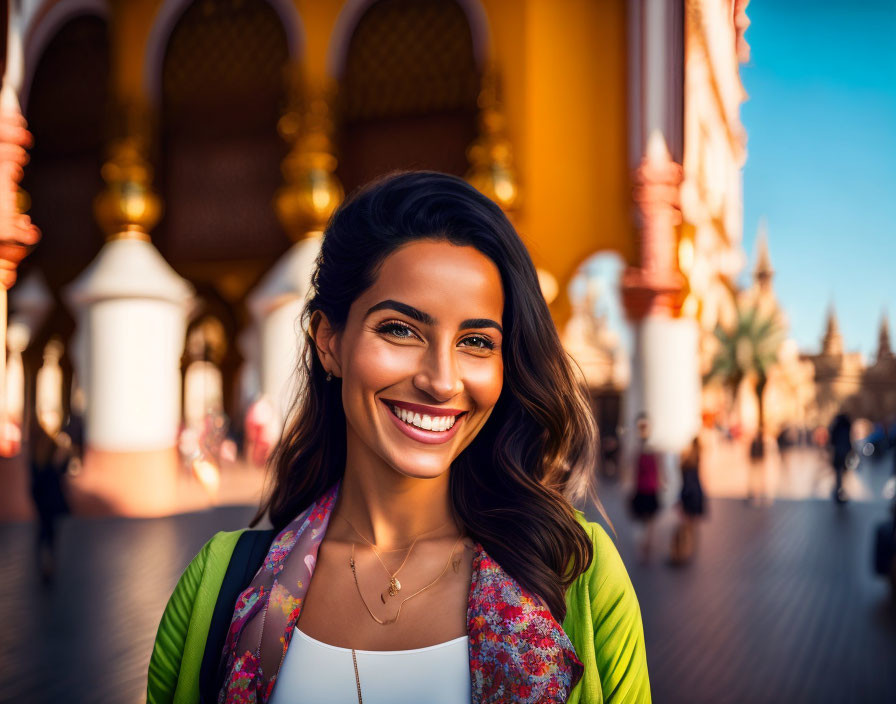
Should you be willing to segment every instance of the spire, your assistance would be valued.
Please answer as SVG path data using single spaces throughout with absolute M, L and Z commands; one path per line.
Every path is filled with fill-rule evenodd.
M 836 355 L 841 355 L 843 352 L 843 339 L 839 330 L 839 326 L 833 301 L 829 305 L 825 332 L 822 343 L 822 354 L 831 356 Z
M 879 337 L 877 355 L 877 363 L 893 358 L 894 354 L 890 345 L 888 319 L 885 311 L 882 315 L 879 331 Z
M 768 248 L 768 240 L 767 223 L 764 216 L 760 221 L 757 233 L 756 246 L 757 255 L 753 274 L 755 280 L 759 283 L 763 283 L 770 282 L 774 273 Z

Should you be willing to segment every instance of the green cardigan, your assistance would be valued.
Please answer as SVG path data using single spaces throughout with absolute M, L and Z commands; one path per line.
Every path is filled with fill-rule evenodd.
M 640 609 L 628 575 L 613 542 L 601 526 L 586 521 L 580 512 L 577 517 L 594 543 L 594 558 L 590 566 L 569 588 L 566 595 L 567 613 L 562 625 L 584 667 L 584 674 L 567 699 L 570 704 L 649 704 L 651 698 Z M 167 703 L 184 704 L 197 702 L 199 697 L 199 673 L 215 603 L 232 553 L 242 531 L 219 532 L 205 545 L 184 571 L 163 613 L 149 665 L 147 698 L 148 704 Z

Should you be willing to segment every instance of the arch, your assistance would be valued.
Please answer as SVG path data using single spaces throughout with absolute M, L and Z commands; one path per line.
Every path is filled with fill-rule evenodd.
M 109 9 L 107 0 L 48 0 L 33 12 L 29 18 L 25 35 L 24 58 L 24 78 L 19 98 L 22 111 L 26 112 L 35 73 L 41 57 L 48 45 L 56 35 L 70 20 L 83 15 L 95 16 L 108 22 Z
M 482 73 L 475 56 L 474 39 L 467 14 L 458 0 L 430 0 L 424 3 L 413 0 L 382 0 L 370 4 L 355 25 L 347 46 L 339 80 L 340 116 L 337 150 L 340 157 L 336 173 L 348 192 L 387 171 L 410 169 L 431 169 L 461 176 L 470 169 L 466 152 L 477 135 L 478 97 L 481 90 Z
M 629 358 L 633 348 L 632 329 L 627 319 L 622 302 L 620 287 L 622 275 L 627 266 L 623 258 L 618 252 L 610 250 L 602 250 L 593 253 L 583 260 L 567 284 L 566 292 L 574 310 L 580 306 L 586 305 L 590 306 L 589 313 L 602 321 L 606 328 L 618 341 L 620 352 Z
M 350 44 L 358 24 L 364 15 L 378 0 L 347 0 L 339 14 L 331 36 L 327 57 L 327 71 L 330 76 L 337 79 L 342 78 Z M 454 0 L 467 17 L 473 39 L 473 47 L 475 60 L 480 71 L 484 69 L 490 56 L 491 39 L 487 16 L 479 0 Z
M 155 21 L 150 31 L 144 56 L 144 93 L 152 105 L 160 105 L 161 99 L 162 69 L 170 36 L 181 17 L 193 0 L 166 0 L 156 14 Z M 305 49 L 305 30 L 300 16 L 292 0 L 265 0 L 278 16 L 285 32 L 290 59 L 297 60 Z
M 226 1 L 217 5 L 211 22 L 201 1 L 189 4 L 171 31 L 161 67 L 159 105 L 159 142 L 161 146 L 157 182 L 167 209 L 154 234 L 154 244 L 181 274 L 196 283 L 204 276 L 190 270 L 189 264 L 213 260 L 236 262 L 253 259 L 274 260 L 288 245 L 270 202 L 282 183 L 279 168 L 288 148 L 275 129 L 286 97 L 282 70 L 290 62 L 288 41 L 277 13 L 268 2 L 243 3 L 239 8 Z

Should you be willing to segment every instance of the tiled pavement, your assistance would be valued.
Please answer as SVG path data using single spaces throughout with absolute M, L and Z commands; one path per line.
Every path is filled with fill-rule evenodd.
M 870 574 L 870 541 L 873 524 L 886 514 L 883 502 L 853 503 L 839 510 L 827 501 L 781 501 L 756 509 L 734 499 L 714 499 L 702 530 L 700 552 L 695 563 L 685 569 L 669 569 L 659 557 L 645 567 L 634 562 L 632 530 L 623 510 L 623 493 L 613 485 L 603 487 L 602 495 L 619 534 L 618 543 L 641 601 L 655 702 L 858 702 L 896 702 L 896 612 L 885 582 Z M 251 514 L 251 508 L 223 508 L 208 512 L 154 520 L 68 519 L 61 528 L 58 579 L 51 589 L 40 587 L 31 562 L 32 528 L 26 524 L 0 525 L 0 702 L 140 702 L 143 696 L 146 666 L 157 622 L 167 597 L 184 565 L 214 531 L 241 527 Z M 670 510 L 658 528 L 658 543 L 664 543 L 674 515 Z

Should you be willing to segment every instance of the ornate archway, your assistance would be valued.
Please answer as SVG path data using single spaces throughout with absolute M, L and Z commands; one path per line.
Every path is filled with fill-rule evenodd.
M 424 3 L 407 0 L 380 0 L 369 6 L 357 22 L 347 46 L 343 63 L 339 63 L 341 132 L 339 138 L 340 165 L 337 173 L 348 191 L 385 172 L 397 169 L 433 169 L 461 175 L 467 171 L 466 149 L 476 137 L 477 98 L 480 88 L 481 72 L 472 30 L 465 9 L 456 0 L 434 0 Z
M 226 300 L 230 315 L 221 317 L 230 341 L 249 320 L 244 304 L 245 293 L 290 245 L 273 210 L 273 196 L 282 183 L 280 164 L 287 150 L 276 129 L 285 99 L 285 70 L 290 60 L 290 40 L 279 15 L 268 2 L 236 3 L 208 0 L 189 4 L 173 28 L 164 55 L 161 72 L 159 187 L 166 211 L 152 239 L 170 265 L 197 287 L 203 307 L 218 310 Z M 222 362 L 226 399 L 230 402 L 230 388 L 241 358 L 231 344 Z

